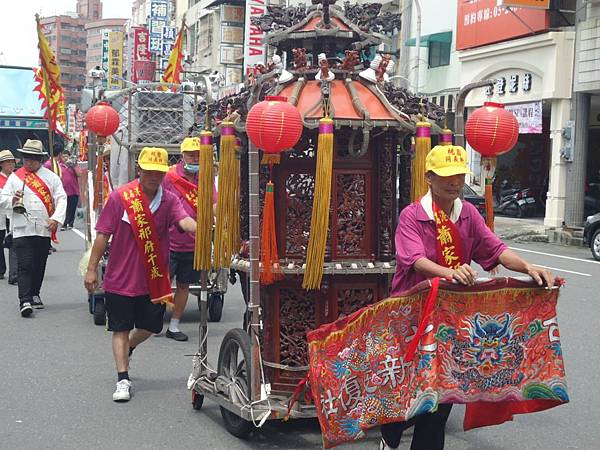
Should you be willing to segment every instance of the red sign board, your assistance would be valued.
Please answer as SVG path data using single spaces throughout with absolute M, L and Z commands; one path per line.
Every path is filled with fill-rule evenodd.
M 151 54 L 149 50 L 149 31 L 144 27 L 133 27 L 133 60 L 151 60 Z
M 156 69 L 156 63 L 153 61 L 133 61 L 133 67 L 132 82 L 137 83 L 143 81 L 149 82 L 154 81 L 154 77 Z
M 131 76 L 131 81 L 137 83 L 140 81 L 153 81 L 156 63 L 151 61 L 152 55 L 149 49 L 149 32 L 147 28 L 143 27 L 133 27 L 133 39 L 132 54 L 133 68 Z
M 535 33 L 549 29 L 549 18 L 548 11 L 522 8 L 512 8 L 508 9 L 497 5 L 497 0 L 459 0 L 458 4 L 456 49 L 462 50 L 481 46 L 531 34 L 532 29 Z

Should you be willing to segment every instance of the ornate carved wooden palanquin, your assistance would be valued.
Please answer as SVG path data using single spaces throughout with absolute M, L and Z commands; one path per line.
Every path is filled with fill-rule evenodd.
M 283 153 L 280 162 L 272 167 L 262 166 L 260 173 L 260 192 L 261 206 L 267 180 L 271 177 L 275 185 L 276 223 L 279 256 L 284 278 L 260 289 L 262 312 L 262 353 L 266 374 L 275 392 L 291 393 L 305 373 L 302 369 L 308 365 L 306 332 L 379 300 L 387 296 L 394 269 L 394 235 L 398 212 L 398 203 L 404 203 L 411 172 L 406 170 L 408 137 L 414 133 L 413 115 L 419 112 L 419 99 L 383 80 L 387 63 L 375 65 L 364 57 L 386 39 L 381 33 L 399 28 L 399 15 L 380 15 L 380 4 L 333 6 L 334 1 L 314 0 L 317 5 L 309 7 L 268 7 L 269 13 L 252 23 L 268 32 L 268 43 L 277 47 L 279 54 L 287 53 L 288 66 L 278 68 L 275 60 L 262 69 L 255 83 L 248 86 L 248 92 L 217 104 L 216 111 L 236 109 L 242 117 L 252 103 L 261 100 L 265 94 L 284 96 L 299 109 L 304 121 L 304 133 L 295 148 Z M 310 230 L 315 177 L 318 123 L 324 112 L 328 104 L 334 124 L 334 155 L 329 230 L 322 287 L 315 291 L 306 291 L 301 286 Z M 241 238 L 248 239 L 248 205 L 247 174 L 242 173 Z M 318 81 L 317 53 L 326 53 L 329 70 L 336 76 L 332 82 Z M 439 118 L 440 111 L 427 103 L 423 109 L 430 118 Z M 248 265 L 242 257 L 233 265 L 238 271 L 247 272 Z M 360 74 L 370 65 L 373 77 Z M 242 167 L 247 167 L 247 155 L 242 155 Z M 402 174 L 398 177 L 398 159 Z

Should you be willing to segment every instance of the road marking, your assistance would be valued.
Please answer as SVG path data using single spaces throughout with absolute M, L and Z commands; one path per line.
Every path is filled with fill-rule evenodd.
M 563 272 L 582 276 L 591 277 L 592 275 L 590 274 L 573 271 L 566 270 L 548 266 L 537 264 L 534 266 L 549 269 L 555 271 Z
M 86 236 L 80 231 L 78 229 L 72 228 L 71 230 L 77 235 L 81 238 L 85 240 L 86 240 Z
M 558 258 L 577 261 L 588 263 L 596 264 L 600 264 L 600 262 L 599 261 L 583 259 L 579 258 L 572 257 L 559 255 L 548 253 L 530 250 L 521 248 L 513 247 L 509 247 L 510 249 L 523 252 L 536 254 Z

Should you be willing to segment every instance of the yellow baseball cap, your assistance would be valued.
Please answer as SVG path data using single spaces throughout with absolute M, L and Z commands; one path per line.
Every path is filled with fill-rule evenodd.
M 468 167 L 467 151 L 462 147 L 453 145 L 437 145 L 427 155 L 425 163 L 425 168 L 426 172 L 431 171 L 440 176 L 444 177 L 462 174 L 472 174 Z
M 138 158 L 138 164 L 141 169 L 153 171 L 168 172 L 169 168 L 168 161 L 168 154 L 166 150 L 162 148 L 152 147 L 144 147 L 141 151 Z
M 186 137 L 181 144 L 181 153 L 187 152 L 198 151 L 200 150 L 200 141 L 199 137 Z

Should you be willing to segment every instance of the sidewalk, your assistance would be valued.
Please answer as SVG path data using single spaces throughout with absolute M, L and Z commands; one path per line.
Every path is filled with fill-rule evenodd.
M 522 219 L 503 216 L 495 216 L 495 232 L 502 240 L 512 240 L 518 242 L 547 242 L 570 246 L 583 247 L 583 238 L 581 230 L 575 229 L 547 229 L 544 225 L 544 221 L 543 217 L 527 218 Z
M 495 233 L 502 239 L 517 240 L 521 238 L 527 237 L 527 240 L 535 240 L 543 242 L 548 242 L 548 237 L 546 234 L 546 230 L 543 223 L 545 218 L 541 217 L 531 218 L 517 218 L 502 216 L 495 216 L 494 223 Z M 533 239 L 534 236 L 540 239 Z

